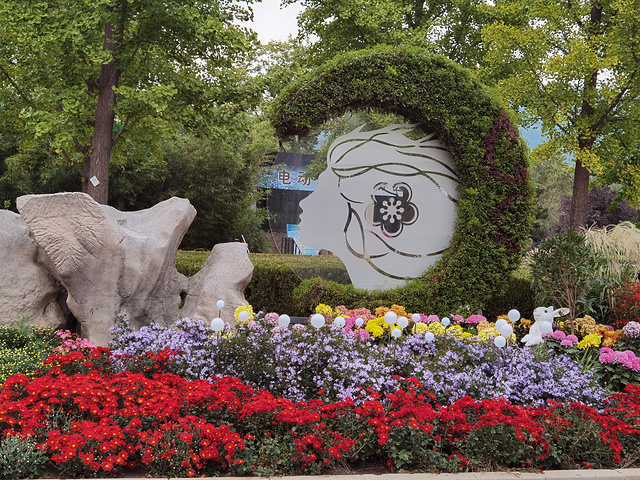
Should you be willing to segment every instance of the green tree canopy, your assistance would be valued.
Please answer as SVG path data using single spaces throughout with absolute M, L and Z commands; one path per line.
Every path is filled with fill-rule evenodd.
M 499 0 L 492 9 L 499 21 L 483 29 L 483 39 L 486 46 L 486 72 L 496 80 L 500 92 L 514 108 L 520 109 L 525 126 L 541 121 L 547 142 L 533 151 L 534 155 L 545 158 L 556 152 L 571 155 L 576 162 L 573 185 L 571 228 L 585 226 L 590 173 L 623 180 L 626 184 L 623 192 L 632 205 L 640 205 L 640 170 L 637 159 L 629 150 L 640 134 L 640 12 L 637 2 L 624 0 L 566 0 L 551 3 L 543 0 Z
M 15 119 L 19 116 L 25 139 L 46 139 L 54 151 L 62 154 L 83 178 L 83 190 L 103 204 L 108 200 L 108 173 L 114 144 L 128 138 L 151 149 L 165 134 L 185 127 L 209 133 L 222 123 L 232 128 L 237 118 L 236 113 L 257 101 L 257 91 L 238 66 L 254 38 L 244 29 L 237 26 L 235 20 L 249 18 L 249 12 L 233 0 L 164 2 L 157 0 L 41 0 L 33 3 L 20 0 L 0 0 L 0 91 L 10 104 Z M 88 180 L 95 176 L 101 183 L 94 185 Z
M 484 0 L 436 0 L 428 2 L 421 0 L 304 0 L 306 8 L 299 17 L 300 36 L 310 43 L 310 53 L 315 64 L 321 63 L 340 53 L 372 47 L 378 45 L 412 45 L 420 47 L 431 53 L 441 54 L 465 66 L 474 67 L 482 63 L 483 47 L 481 37 L 481 27 L 491 22 L 489 15 L 492 11 L 479 8 L 485 4 Z M 291 4 L 297 0 L 283 0 L 283 4 Z

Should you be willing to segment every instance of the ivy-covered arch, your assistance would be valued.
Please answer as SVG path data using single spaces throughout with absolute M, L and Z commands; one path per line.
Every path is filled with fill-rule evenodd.
M 409 309 L 432 304 L 431 312 L 447 312 L 464 305 L 479 308 L 505 287 L 510 273 L 518 264 L 527 241 L 532 219 L 532 191 L 528 176 L 526 149 L 509 117 L 506 109 L 490 89 L 475 80 L 471 72 L 444 58 L 429 56 L 417 49 L 387 47 L 350 53 L 336 58 L 290 84 L 275 100 L 270 118 L 279 136 L 301 135 L 331 118 L 360 109 L 371 109 L 400 115 L 412 122 L 423 123 L 436 130 L 453 155 L 460 180 L 457 224 L 449 247 L 438 262 L 418 280 L 398 289 L 397 294 Z

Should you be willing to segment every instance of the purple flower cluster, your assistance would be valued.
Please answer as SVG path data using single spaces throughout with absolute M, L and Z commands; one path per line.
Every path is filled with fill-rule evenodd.
M 278 395 L 297 401 L 313 399 L 321 389 L 325 398 L 335 400 L 351 398 L 358 402 L 363 389 L 370 387 L 384 394 L 394 392 L 400 385 L 400 378 L 415 377 L 423 383 L 424 388 L 436 394 L 439 403 L 451 403 L 467 395 L 477 399 L 504 397 L 517 404 L 540 405 L 551 399 L 561 402 L 575 401 L 595 405 L 603 399 L 603 392 L 589 373 L 585 375 L 573 360 L 550 350 L 509 346 L 505 349 L 497 349 L 492 342 L 470 342 L 448 335 L 429 342 L 424 335 L 410 335 L 387 344 L 345 333 L 339 326 L 328 325 L 319 330 L 304 325 L 274 326 L 274 317 L 256 319 L 250 326 L 239 326 L 226 337 L 218 335 L 199 321 L 183 319 L 170 328 L 152 325 L 134 333 L 123 318 L 112 330 L 114 338 L 110 346 L 115 354 L 138 354 L 170 348 L 184 352 L 176 359 L 178 369 L 186 378 L 201 379 L 230 375 Z

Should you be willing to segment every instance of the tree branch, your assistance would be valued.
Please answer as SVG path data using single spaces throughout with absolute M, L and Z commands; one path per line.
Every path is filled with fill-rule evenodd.
M 65 149 L 61 147 L 61 150 L 63 154 L 71 166 L 78 172 L 82 179 L 83 177 L 84 179 L 84 172 L 81 171 L 70 156 L 66 151 Z
M 13 79 L 5 69 L 5 68 L 0 65 L 0 69 L 6 77 L 18 94 L 30 103 L 31 103 L 31 98 L 26 95 L 19 87 Z
M 114 137 L 111 144 L 115 144 L 117 140 L 118 140 L 125 128 L 129 123 L 129 118 L 127 117 L 124 122 L 121 129 L 120 129 Z M 137 119 L 136 119 L 131 122 L 130 126 L 132 127 L 133 126 L 137 123 Z

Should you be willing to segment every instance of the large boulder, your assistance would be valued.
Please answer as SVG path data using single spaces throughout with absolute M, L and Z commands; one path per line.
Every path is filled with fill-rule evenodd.
M 244 290 L 251 280 L 254 268 L 249 258 L 247 244 L 238 242 L 216 244 L 210 255 L 199 272 L 189 279 L 187 294 L 180 316 L 203 320 L 208 326 L 212 319 L 219 315 L 228 323 L 235 324 L 234 314 L 237 307 L 247 302 L 244 296 Z M 217 306 L 217 300 L 223 300 L 226 304 L 220 312 Z
M 152 322 L 164 325 L 171 325 L 179 316 L 179 306 L 186 291 L 187 279 L 176 271 L 175 263 L 178 246 L 197 212 L 186 199 L 171 198 L 148 209 L 134 212 L 121 212 L 111 207 L 99 204 L 86 194 L 76 192 L 45 195 L 30 195 L 19 197 L 17 203 L 19 213 L 48 258 L 54 275 L 58 277 L 68 292 L 67 306 L 81 325 L 81 334 L 97 345 L 106 346 L 110 339 L 109 329 L 118 313 L 126 314 L 134 328 L 139 328 Z
M 28 228 L 19 216 L 13 212 L 0 209 L 0 269 L 0 325 L 7 326 L 17 321 L 22 317 L 27 317 L 32 324 L 54 328 L 59 328 L 65 325 L 66 319 L 57 301 L 58 296 L 64 291 L 61 286 L 47 271 L 42 265 L 38 263 L 39 249 L 34 239 L 30 236 Z

